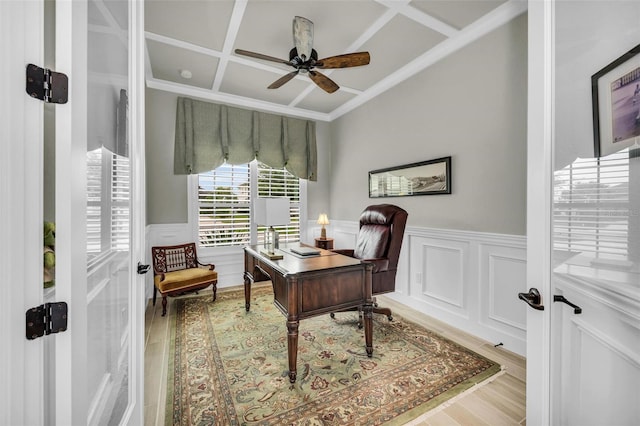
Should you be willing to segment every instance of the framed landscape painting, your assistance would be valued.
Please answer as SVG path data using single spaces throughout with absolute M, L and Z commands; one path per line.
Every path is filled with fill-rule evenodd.
M 369 198 L 392 197 L 422 195 L 451 194 L 451 156 L 442 158 L 404 165 L 371 171 L 369 173 Z

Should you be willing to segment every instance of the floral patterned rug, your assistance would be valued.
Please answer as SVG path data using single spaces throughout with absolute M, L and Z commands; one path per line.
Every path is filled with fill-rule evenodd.
M 334 320 L 325 315 L 301 321 L 299 329 L 297 381 L 291 385 L 288 379 L 286 331 L 285 318 L 274 305 L 271 287 L 253 287 L 251 312 L 245 312 L 243 290 L 219 291 L 217 300 L 213 303 L 210 296 L 177 299 L 175 321 L 171 326 L 171 341 L 167 393 L 166 425 L 360 425 L 403 424 L 500 371 L 499 365 L 461 346 L 394 314 L 394 320 L 390 323 L 384 315 L 374 315 L 373 334 L 374 353 L 372 359 L 366 356 L 363 330 L 357 328 L 357 313 L 337 313 Z

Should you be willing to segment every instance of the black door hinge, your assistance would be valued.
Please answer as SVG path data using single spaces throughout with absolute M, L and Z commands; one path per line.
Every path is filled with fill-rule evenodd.
M 52 70 L 42 68 L 32 64 L 28 64 L 26 71 L 26 91 L 30 96 L 44 101 L 48 103 L 54 103 L 63 104 L 67 103 L 68 97 L 68 78 L 65 74 L 51 71 Z
M 57 302 L 53 303 L 47 303 L 30 309 L 26 311 L 26 339 L 32 340 L 45 335 L 66 331 L 67 327 L 67 318 L 68 308 L 66 302 Z

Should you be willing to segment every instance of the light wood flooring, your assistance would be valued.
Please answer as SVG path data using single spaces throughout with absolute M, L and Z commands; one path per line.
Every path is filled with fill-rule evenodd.
M 413 426 L 458 425 L 526 425 L 525 416 L 525 372 L 526 364 L 523 358 L 499 347 L 453 328 L 446 324 L 382 296 L 377 296 L 378 303 L 382 306 L 390 307 L 394 313 L 424 326 L 502 365 L 504 370 L 490 381 L 477 386 L 435 408 L 408 424 Z M 154 308 L 149 302 L 146 313 L 145 350 L 145 402 L 144 413 L 146 426 L 164 426 L 169 338 L 169 323 L 175 312 L 173 305 L 173 298 L 169 298 L 167 317 L 161 317 L 162 307 L 160 298 Z M 219 293 L 240 287 L 218 289 Z M 211 294 L 211 289 L 206 289 L 205 294 Z

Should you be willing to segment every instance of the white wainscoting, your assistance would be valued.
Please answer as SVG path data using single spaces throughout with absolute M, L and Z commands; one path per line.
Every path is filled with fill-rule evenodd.
M 388 296 L 410 307 L 495 344 L 502 343 L 506 349 L 524 356 L 526 347 L 526 305 L 518 299 L 517 294 L 528 290 L 526 286 L 526 237 L 520 236 L 415 227 L 406 228 L 396 282 L 396 291 Z M 242 248 L 202 251 L 197 254 L 202 261 L 214 263 L 218 272 L 218 288 L 241 285 L 244 266 Z M 147 243 L 150 263 L 150 250 L 152 246 L 178 244 L 191 241 L 189 224 L 148 225 Z M 334 238 L 334 248 L 354 248 L 359 222 L 343 221 L 332 221 L 327 230 L 328 237 Z M 320 227 L 313 221 L 309 221 L 303 242 L 312 243 L 320 233 Z M 148 297 L 152 295 L 152 274 L 148 274 Z
M 518 299 L 517 294 L 528 290 L 526 286 L 526 237 L 455 230 L 406 227 L 396 281 L 396 291 L 387 296 L 419 311 L 495 344 L 502 343 L 505 349 L 524 356 L 526 351 L 526 305 Z M 329 237 L 334 239 L 334 248 L 354 248 L 358 229 L 358 222 L 333 221 L 327 231 Z M 309 222 L 307 240 L 311 242 L 319 231 L 319 225 Z

